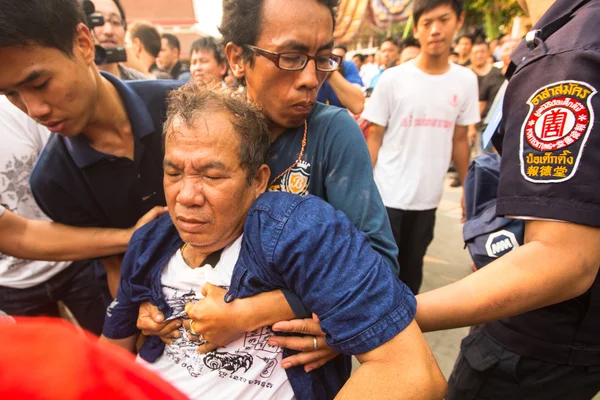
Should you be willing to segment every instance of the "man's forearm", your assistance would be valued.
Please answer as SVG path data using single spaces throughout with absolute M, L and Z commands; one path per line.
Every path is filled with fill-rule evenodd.
M 365 97 L 360 87 L 346 80 L 339 71 L 334 71 L 327 81 L 331 86 L 343 106 L 347 108 L 351 112 L 355 114 L 359 114 L 363 111 L 365 102 Z
M 433 355 L 416 323 L 413 321 L 404 331 L 372 352 L 356 356 L 361 363 L 360 367 L 355 371 L 335 399 L 383 399 L 440 400 L 445 397 L 447 386 L 445 380 Z M 374 357 L 369 354 L 379 353 Z
M 463 135 L 465 136 L 453 141 L 452 159 L 455 165 L 456 170 L 459 176 L 461 184 L 464 184 L 465 179 L 468 171 L 470 159 L 470 152 L 468 140 L 467 135 Z
M 592 285 L 598 270 L 596 260 L 584 260 L 581 253 L 541 241 L 532 241 L 507 254 L 480 270 L 455 283 L 417 296 L 418 305 L 416 319 L 423 331 L 432 331 L 481 324 L 501 319 L 571 299 L 584 293 Z
M 261 293 L 251 297 L 239 300 L 246 302 L 246 308 L 243 312 L 244 328 L 247 331 L 252 331 L 264 326 L 270 326 L 277 322 L 297 318 L 281 290 L 276 290 L 269 292 Z
M 379 125 L 371 123 L 368 129 L 368 134 L 366 138 L 367 145 L 371 159 L 372 167 L 374 167 L 377 161 L 379 151 L 381 147 L 382 142 L 385 129 L 386 128 Z
M 0 219 L 0 251 L 18 258 L 58 261 L 68 261 L 105 256 L 124 252 L 134 230 L 90 228 L 81 228 L 68 226 L 48 221 L 29 220 L 7 211 Z

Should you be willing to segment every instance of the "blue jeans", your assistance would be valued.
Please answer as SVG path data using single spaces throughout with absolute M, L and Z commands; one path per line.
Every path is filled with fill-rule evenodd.
M 106 295 L 102 285 L 97 278 L 93 265 L 94 261 L 77 261 L 47 281 L 33 287 L 22 289 L 17 289 L 0 286 L 0 309 L 10 315 L 19 316 L 59 316 L 58 311 L 57 301 L 63 301 L 83 328 L 97 335 L 101 335 L 106 307 L 111 300 Z

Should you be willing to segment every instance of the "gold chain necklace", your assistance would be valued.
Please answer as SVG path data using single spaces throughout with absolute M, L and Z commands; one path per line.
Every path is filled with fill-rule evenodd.
M 308 125 L 306 119 L 304 122 L 304 131 L 302 143 L 300 152 L 298 157 L 295 162 L 275 178 L 273 179 L 269 185 L 269 187 L 270 187 L 279 179 L 287 173 L 299 163 L 303 156 L 307 141 L 307 127 Z

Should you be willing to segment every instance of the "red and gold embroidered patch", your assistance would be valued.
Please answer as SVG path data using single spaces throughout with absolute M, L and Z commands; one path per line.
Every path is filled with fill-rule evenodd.
M 597 91 L 592 87 L 584 82 L 572 81 L 562 81 L 541 88 L 531 96 L 527 103 L 530 107 L 530 111 L 523 125 L 521 135 L 521 172 L 526 180 L 536 183 L 555 183 L 565 181 L 573 177 L 577 169 L 585 143 L 594 123 L 594 116 L 590 101 Z

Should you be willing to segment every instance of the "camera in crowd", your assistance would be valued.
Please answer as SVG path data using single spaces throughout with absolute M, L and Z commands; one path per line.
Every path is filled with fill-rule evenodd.
M 101 65 L 110 63 L 127 62 L 127 57 L 125 48 L 121 46 L 116 46 L 106 47 L 99 45 L 95 45 L 95 65 Z M 94 28 L 102 26 L 105 24 L 104 17 L 100 14 L 95 12 L 95 7 L 92 1 L 88 0 L 83 0 L 82 4 L 87 20 L 87 25 L 89 29 L 93 31 Z

